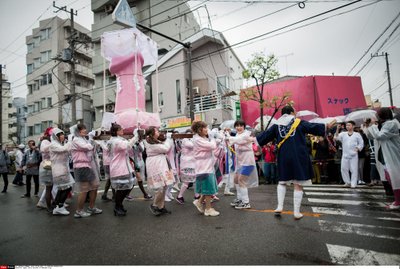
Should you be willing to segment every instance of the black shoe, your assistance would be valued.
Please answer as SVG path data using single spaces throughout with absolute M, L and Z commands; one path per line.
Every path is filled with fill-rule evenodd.
M 171 214 L 172 212 L 168 210 L 164 207 L 164 208 L 159 209 L 159 210 L 161 213 L 162 214 Z
M 106 196 L 102 196 L 101 199 L 102 200 L 108 202 L 113 200 L 111 199 Z
M 126 212 L 124 211 L 120 208 L 114 208 L 114 215 L 117 216 L 126 216 Z
M 144 194 L 144 199 L 147 200 L 152 200 L 153 198 L 153 196 L 148 194 L 146 194 L 145 196 Z
M 151 205 L 150 204 L 150 209 L 152 213 L 156 216 L 160 216 L 162 214 L 159 208 L 155 206 Z
M 4 190 L 0 193 L 7 193 L 7 190 Z

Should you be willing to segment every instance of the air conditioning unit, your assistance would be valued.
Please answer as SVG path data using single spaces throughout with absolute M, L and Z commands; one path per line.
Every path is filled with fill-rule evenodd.
M 114 104 L 110 104 L 106 105 L 106 112 L 114 112 L 115 106 Z
M 193 87 L 193 93 L 195 94 L 199 94 L 200 92 L 200 91 L 199 87 Z

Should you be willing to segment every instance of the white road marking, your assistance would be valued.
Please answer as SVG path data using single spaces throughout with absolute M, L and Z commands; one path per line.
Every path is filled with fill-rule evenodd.
M 400 241 L 400 237 L 392 236 L 383 233 L 380 229 L 393 230 L 400 230 L 400 228 L 394 227 L 387 227 L 374 225 L 370 225 L 354 223 L 337 222 L 321 220 L 318 220 L 320 228 L 324 231 L 351 234 L 355 234 L 359 235 L 372 237 L 385 239 L 396 240 Z M 367 229 L 374 229 L 374 232 L 372 232 Z
M 327 244 L 327 246 L 332 262 L 337 264 L 350 265 L 359 265 L 357 266 L 366 265 L 393 265 L 397 267 L 400 263 L 400 255 L 384 253 L 374 251 L 365 249 L 355 248 L 344 246 L 337 245 Z
M 350 213 L 348 210 L 336 208 L 318 207 L 312 207 L 312 211 L 315 213 L 331 215 L 338 215 L 352 217 L 360 217 L 365 218 L 366 216 L 358 214 Z M 372 219 L 382 220 L 395 221 L 399 221 L 400 223 L 400 218 L 380 217 L 372 217 Z M 399 214 L 394 214 L 397 215 Z
M 338 196 L 351 197 L 356 195 L 353 193 L 341 193 L 323 192 L 316 192 L 306 191 L 305 193 L 306 195 L 323 196 Z M 381 199 L 385 197 L 383 195 L 365 194 L 361 196 L 363 197 L 361 198 L 368 198 Z
M 350 192 L 357 192 L 376 193 L 385 193 L 385 190 L 383 189 L 369 189 L 355 188 L 355 189 L 339 187 L 335 188 L 336 187 L 320 187 L 304 186 L 303 189 L 306 190 L 313 191 L 317 190 L 326 191 L 331 191 Z
M 322 204 L 331 204 L 350 205 L 364 205 L 369 206 L 384 207 L 388 206 L 385 203 L 379 202 L 364 201 L 348 200 L 341 200 L 327 199 L 311 198 L 307 198 L 309 202 L 313 203 Z

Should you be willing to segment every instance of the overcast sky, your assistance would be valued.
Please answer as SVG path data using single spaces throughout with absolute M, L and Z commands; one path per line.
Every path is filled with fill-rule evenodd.
M 278 67 L 281 75 L 350 75 L 355 75 L 379 48 L 392 32 L 392 36 L 377 53 L 387 52 L 389 56 L 394 105 L 400 107 L 400 18 L 398 18 L 376 43 L 352 72 L 348 73 L 355 64 L 391 22 L 400 12 L 400 0 L 385 0 L 378 2 L 371 0 L 365 0 L 316 18 L 239 45 L 235 44 L 272 31 L 337 7 L 353 2 L 345 0 L 313 0 L 305 1 L 305 7 L 301 9 L 292 0 L 273 1 L 263 0 L 249 1 L 203 0 L 201 1 L 190 1 L 191 8 L 196 8 L 195 15 L 203 27 L 208 27 L 222 32 L 242 62 L 246 63 L 253 53 L 263 51 L 267 54 L 274 53 L 279 59 Z M 25 36 L 30 35 L 32 28 L 38 27 L 40 20 L 54 16 L 53 0 L 0 0 L 0 35 L 0 64 L 6 65 L 5 72 L 11 82 L 14 96 L 26 97 L 26 87 L 25 83 L 26 68 L 25 57 L 26 53 Z M 385 57 L 374 57 L 358 75 L 361 76 L 365 94 L 371 93 L 374 99 L 379 98 L 384 105 L 389 105 L 389 99 Z M 89 0 L 58 0 L 55 5 L 62 6 L 66 5 L 79 11 L 75 21 L 90 29 L 93 19 Z M 56 14 L 62 18 L 69 17 L 64 11 Z M 313 22 L 317 23 L 294 30 L 294 28 L 308 24 Z M 322 19 L 327 19 L 320 22 L 315 22 Z

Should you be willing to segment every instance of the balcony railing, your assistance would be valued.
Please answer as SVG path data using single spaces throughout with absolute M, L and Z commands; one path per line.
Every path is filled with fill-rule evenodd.
M 195 96 L 193 100 L 194 102 L 194 111 L 197 112 L 203 112 L 208 110 L 219 109 L 227 109 L 232 110 L 232 108 L 231 103 L 229 99 L 225 97 L 222 97 L 221 94 L 208 94 L 210 95 L 196 96 Z M 187 99 L 187 105 L 189 108 L 190 104 L 190 100 L 188 99 Z

